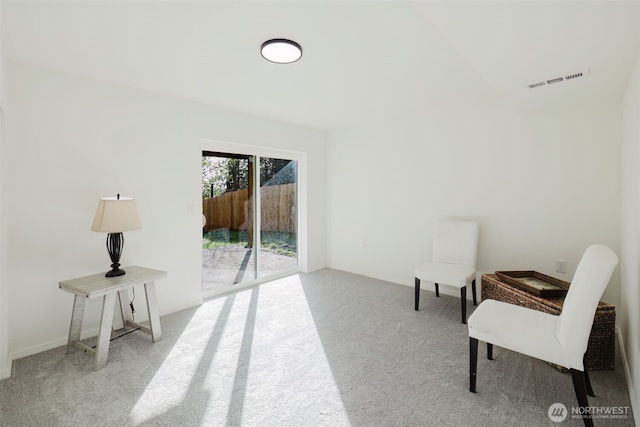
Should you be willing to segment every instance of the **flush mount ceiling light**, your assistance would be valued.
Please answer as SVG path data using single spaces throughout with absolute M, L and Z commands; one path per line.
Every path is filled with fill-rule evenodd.
M 261 53 L 263 57 L 269 61 L 276 63 L 285 64 L 294 62 L 300 59 L 302 55 L 302 47 L 297 43 L 287 39 L 271 39 L 263 43 L 261 47 Z

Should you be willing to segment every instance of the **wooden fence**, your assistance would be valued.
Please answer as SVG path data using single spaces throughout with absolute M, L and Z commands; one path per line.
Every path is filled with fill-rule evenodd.
M 204 232 L 218 229 L 245 230 L 250 229 L 250 203 L 248 199 L 248 189 L 231 192 L 228 192 L 213 198 L 203 199 L 203 213 L 206 218 Z M 268 186 L 260 188 L 261 204 L 261 227 L 263 231 L 282 231 L 295 233 L 297 216 L 296 207 L 295 184 L 285 184 L 276 186 Z

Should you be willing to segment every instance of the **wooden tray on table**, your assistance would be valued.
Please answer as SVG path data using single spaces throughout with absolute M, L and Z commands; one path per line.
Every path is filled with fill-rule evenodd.
M 555 297 L 565 297 L 570 284 L 559 279 L 534 271 L 496 271 L 496 274 L 500 280 L 531 294 L 542 298 Z

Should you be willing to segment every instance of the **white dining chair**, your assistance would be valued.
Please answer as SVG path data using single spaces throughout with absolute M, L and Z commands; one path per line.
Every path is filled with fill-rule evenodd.
M 472 289 L 473 305 L 477 304 L 475 279 L 476 273 L 477 251 L 479 232 L 478 223 L 473 221 L 449 220 L 437 221 L 433 245 L 433 258 L 431 263 L 416 268 L 414 273 L 415 279 L 415 311 L 419 310 L 420 289 L 421 281 L 434 282 L 436 295 L 439 298 L 439 285 L 446 285 L 460 289 L 462 323 L 466 324 L 466 304 L 467 286 L 471 283 Z
M 470 392 L 476 392 L 476 381 L 478 341 L 487 342 L 487 358 L 493 360 L 493 345 L 520 353 L 567 368 L 571 371 L 572 379 L 578 403 L 581 408 L 589 408 L 587 395 L 594 396 L 584 361 L 590 333 L 599 301 L 618 263 L 618 257 L 611 249 L 603 245 L 596 244 L 587 248 L 580 261 L 564 301 L 561 315 L 555 315 L 490 299 L 483 301 L 468 318 L 468 327 L 470 342 Z M 593 419 L 583 416 L 585 426 L 593 426 Z

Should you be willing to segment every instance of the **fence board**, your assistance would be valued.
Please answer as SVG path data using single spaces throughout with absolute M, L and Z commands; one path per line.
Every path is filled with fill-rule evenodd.
M 295 233 L 297 216 L 296 205 L 296 185 L 292 183 L 283 185 L 262 187 L 260 191 L 261 197 L 261 223 L 263 231 L 279 231 Z M 205 232 L 217 229 L 246 230 L 250 227 L 247 219 L 248 213 L 248 189 L 231 192 L 228 192 L 213 198 L 203 199 L 203 213 L 206 218 Z

